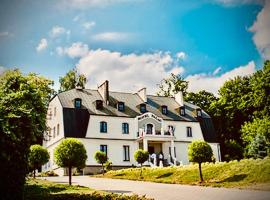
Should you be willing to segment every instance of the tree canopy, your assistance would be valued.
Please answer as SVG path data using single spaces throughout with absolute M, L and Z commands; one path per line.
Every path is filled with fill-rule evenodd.
M 60 88 L 60 92 L 76 88 L 76 86 L 78 87 L 85 88 L 85 85 L 87 81 L 86 77 L 82 74 L 79 74 L 76 69 L 71 69 L 73 70 L 68 71 L 66 75 L 64 76 L 59 78 Z
M 147 151 L 145 151 L 141 149 L 140 149 L 134 152 L 134 159 L 141 165 L 141 169 L 140 176 L 142 175 L 142 164 L 148 160 L 149 158 L 149 152 Z
M 47 107 L 50 97 L 53 92 L 52 88 L 53 82 L 41 76 L 34 74 L 23 75 L 19 70 L 7 70 L 0 77 L 0 150 L 1 148 L 0 157 L 0 162 L 3 168 L 0 170 L 1 178 L 0 190 L 5 192 L 0 192 L 2 194 L 7 196 L 1 196 L 5 199 L 22 199 L 23 195 L 23 187 L 28 165 L 28 153 L 31 145 L 37 143 L 41 143 L 43 138 L 43 134 L 46 130 L 46 121 Z
M 33 145 L 30 147 L 29 158 L 28 156 L 30 168 L 34 170 L 34 179 L 35 177 L 35 170 L 42 166 L 44 164 L 48 162 L 50 157 L 47 149 L 41 146 L 41 145 L 35 144 L 37 145 Z
M 102 172 L 104 175 L 104 162 L 105 164 L 108 160 L 106 153 L 101 151 L 97 151 L 94 156 L 95 159 L 98 163 L 102 165 Z
M 69 178 L 69 184 L 71 185 L 72 168 L 76 168 L 81 169 L 85 167 L 85 163 L 87 159 L 87 154 L 86 150 L 84 146 L 78 139 L 72 138 L 69 138 L 62 140 L 60 144 L 55 148 L 54 154 L 55 162 L 58 166 L 62 167 L 66 167 L 68 168 Z

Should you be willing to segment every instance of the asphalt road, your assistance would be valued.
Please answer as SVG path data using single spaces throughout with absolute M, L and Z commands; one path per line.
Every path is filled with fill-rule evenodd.
M 174 184 L 168 184 L 147 182 L 124 180 L 101 178 L 94 178 L 86 176 L 74 176 L 72 181 L 74 185 L 79 185 L 88 187 L 99 190 L 116 193 L 145 195 L 148 197 L 154 198 L 156 200 L 270 200 L 270 192 L 264 191 L 243 190 L 237 189 L 218 188 L 195 186 L 184 185 Z M 55 182 L 60 183 L 68 183 L 68 177 L 46 177 L 42 178 Z

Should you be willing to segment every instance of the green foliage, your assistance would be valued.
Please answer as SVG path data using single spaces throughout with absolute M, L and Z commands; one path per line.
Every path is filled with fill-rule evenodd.
M 46 200 L 150 200 L 150 199 L 143 196 L 141 197 L 137 195 L 122 195 L 96 191 L 87 187 L 77 186 L 71 186 L 63 184 L 58 184 L 43 180 L 28 180 L 25 186 L 25 200 L 41 200 L 39 199 Z
M 83 88 L 84 88 L 87 81 L 86 77 L 82 74 L 77 74 L 79 73 L 75 70 L 77 69 L 73 69 L 69 71 L 64 77 L 60 77 L 59 79 L 60 85 L 60 90 L 58 91 L 65 91 L 76 88 L 76 86 Z
M 69 175 L 69 183 L 71 186 L 71 181 L 72 171 L 71 173 L 72 168 L 76 168 L 81 169 L 85 167 L 85 163 L 87 159 L 87 155 L 86 150 L 83 144 L 77 139 L 71 138 L 67 138 L 69 139 L 65 139 L 55 148 L 54 155 L 55 161 L 58 166 L 63 167 L 67 167 L 69 171 L 68 173 Z
M 256 157 L 260 156 L 258 151 L 265 151 L 269 153 L 270 147 L 270 117 L 268 116 L 265 117 L 261 119 L 256 118 L 251 122 L 247 122 L 242 126 L 241 130 L 242 134 L 242 138 L 246 146 L 245 151 L 246 149 L 246 155 L 249 156 Z
M 157 94 L 159 96 L 172 96 L 177 93 L 181 91 L 182 91 L 184 96 L 186 95 L 188 86 L 188 82 L 183 79 L 180 75 L 176 75 L 172 73 L 171 72 L 171 76 L 169 78 L 165 79 L 163 79 L 159 85 L 158 84 L 159 90 Z
M 104 169 L 105 167 L 106 172 L 112 170 L 112 161 L 111 163 L 108 159 L 104 164 Z
M 227 141 L 225 141 L 225 146 L 227 154 L 224 155 L 224 159 L 225 161 L 236 160 L 240 160 L 242 157 L 243 152 L 243 148 L 239 143 L 238 144 L 235 140 L 231 139 Z
M 42 172 L 37 175 L 39 177 L 47 177 L 58 176 L 58 174 L 57 174 L 53 171 L 45 171 L 47 172 Z
M 53 92 L 51 88 L 53 82 L 41 76 L 34 74 L 24 75 L 18 70 L 8 70 L 0 76 L 0 150 L 1 148 L 0 157 L 0 161 L 2 168 L 0 171 L 1 182 L 0 187 L 0 193 L 3 194 L 2 198 L 7 199 L 22 199 L 23 185 L 25 181 L 25 177 L 27 172 L 28 162 L 28 154 L 30 146 L 36 143 L 41 143 L 43 138 L 43 134 L 46 130 L 46 121 L 47 107 L 50 97 Z
M 266 157 L 263 159 L 245 159 L 238 161 L 237 160 L 228 162 L 204 163 L 202 164 L 204 175 L 205 182 L 198 182 L 197 174 L 198 172 L 198 165 L 196 164 L 187 165 L 182 167 L 179 166 L 159 168 L 152 168 L 148 167 L 144 168 L 144 176 L 139 178 L 138 174 L 140 169 L 133 168 L 117 170 L 113 170 L 105 174 L 105 178 L 125 179 L 143 181 L 147 181 L 164 183 L 197 185 L 197 184 L 209 186 L 222 187 L 237 187 L 253 189 L 266 190 L 270 190 L 269 186 L 270 182 L 270 157 Z
M 49 160 L 49 155 L 48 150 L 40 145 L 36 144 L 37 145 L 32 145 L 30 148 L 29 156 L 28 156 L 30 168 L 32 168 L 34 171 L 34 178 L 35 176 L 35 170 L 42 166 L 44 164 L 48 162 Z
M 213 152 L 210 146 L 207 142 L 203 141 L 193 141 L 188 147 L 188 152 L 189 160 L 192 162 L 202 163 L 203 162 L 210 162 L 212 160 Z
M 108 160 L 106 153 L 101 151 L 97 151 L 94 156 L 95 160 L 100 164 L 102 165 L 102 173 L 104 176 L 104 162 L 105 164 Z
M 142 164 L 148 160 L 149 158 L 149 152 L 147 151 L 145 151 L 141 149 L 140 149 L 134 152 L 134 158 L 141 166 L 140 176 L 142 176 Z

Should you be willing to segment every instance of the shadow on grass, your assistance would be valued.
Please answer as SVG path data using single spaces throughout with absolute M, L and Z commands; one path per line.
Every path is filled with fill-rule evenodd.
M 118 174 L 114 175 L 116 177 L 125 176 L 127 174 L 123 173 Z
M 168 173 L 163 174 L 155 178 L 157 178 L 157 179 L 169 177 L 170 176 L 174 174 L 172 172 L 168 172 Z
M 247 174 L 237 174 L 239 175 L 235 175 L 227 178 L 218 182 L 218 183 L 231 182 L 236 182 L 241 181 L 247 177 Z

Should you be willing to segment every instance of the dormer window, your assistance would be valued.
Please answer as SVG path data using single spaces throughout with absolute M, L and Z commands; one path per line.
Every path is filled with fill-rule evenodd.
M 182 106 L 180 108 L 180 114 L 181 116 L 185 116 L 185 108 L 186 107 Z
M 163 105 L 161 108 L 162 113 L 163 115 L 167 115 L 168 111 L 168 109 L 166 105 Z
M 96 100 L 96 109 L 101 110 L 103 107 L 103 101 L 101 100 Z
M 145 113 L 146 111 L 146 104 L 140 104 L 140 111 L 141 113 Z
M 199 108 L 197 109 L 196 110 L 197 117 L 202 117 L 202 110 Z
M 74 107 L 77 108 L 81 108 L 82 100 L 80 98 L 76 98 L 74 102 Z
M 117 106 L 118 110 L 119 111 L 123 112 L 125 110 L 125 106 L 124 102 L 118 102 Z

